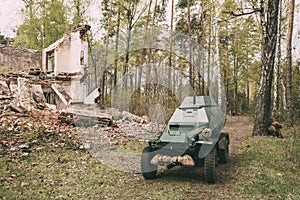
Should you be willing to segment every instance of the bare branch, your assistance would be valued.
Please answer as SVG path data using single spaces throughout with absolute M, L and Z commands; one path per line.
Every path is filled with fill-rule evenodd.
M 234 13 L 234 11 L 226 12 L 223 13 L 229 14 L 234 17 L 238 17 L 242 16 L 249 15 L 253 14 L 257 12 L 261 12 L 261 9 L 257 8 L 251 11 L 247 12 L 242 11 L 241 13 Z

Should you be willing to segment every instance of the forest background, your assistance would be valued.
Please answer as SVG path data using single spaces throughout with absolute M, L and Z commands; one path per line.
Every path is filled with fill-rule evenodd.
M 290 126 L 300 121 L 300 71 L 299 42 L 299 3 L 292 0 L 226 0 L 222 1 L 204 0 L 155 0 L 143 1 L 105 0 L 101 1 L 91 0 L 22 0 L 18 13 L 23 17 L 18 26 L 14 28 L 15 35 L 0 35 L 1 43 L 33 49 L 41 50 L 57 40 L 80 24 L 92 24 L 92 30 L 88 38 L 90 55 L 89 71 L 91 91 L 97 87 L 102 87 L 102 105 L 111 106 L 111 97 L 113 89 L 120 84 L 133 94 L 129 107 L 131 112 L 139 115 L 148 114 L 149 105 L 157 103 L 163 105 L 168 117 L 180 102 L 174 96 L 174 92 L 180 89 L 186 79 L 196 95 L 210 95 L 209 86 L 211 78 L 210 70 L 203 70 L 204 67 L 216 66 L 218 77 L 224 84 L 228 114 L 237 115 L 247 115 L 254 118 L 254 135 L 266 135 L 270 117 L 283 121 Z M 148 48 L 129 52 L 131 37 L 139 32 L 152 30 L 163 29 L 170 33 L 168 41 L 171 45 L 174 32 L 186 35 L 189 42 L 194 41 L 201 46 L 206 53 L 206 64 L 202 66 L 191 66 L 191 60 L 185 60 L 171 52 Z M 154 83 L 149 80 L 158 73 L 158 68 L 165 68 L 169 76 L 162 85 L 157 79 Z M 117 59 L 112 63 L 106 63 L 107 57 L 113 57 L 112 52 L 118 52 L 119 49 L 125 49 L 125 55 Z M 188 49 L 187 54 L 191 54 L 191 45 L 187 45 L 182 49 Z M 179 72 L 183 78 L 177 78 Z M 193 55 L 187 55 L 189 59 Z

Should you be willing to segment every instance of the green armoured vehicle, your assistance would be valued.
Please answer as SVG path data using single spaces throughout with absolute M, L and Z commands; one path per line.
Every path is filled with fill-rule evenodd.
M 219 108 L 211 96 L 190 96 L 185 98 L 181 105 L 176 109 L 165 128 L 159 137 L 155 139 L 145 139 L 141 141 L 148 142 L 149 146 L 145 147 L 141 156 L 141 167 L 142 173 L 145 179 L 152 179 L 156 177 L 158 166 L 165 166 L 171 168 L 177 165 L 196 166 L 204 166 L 205 176 L 208 183 L 214 183 L 217 181 L 216 166 L 217 163 L 228 163 L 228 156 L 229 134 L 221 132 L 225 122 L 225 115 Z

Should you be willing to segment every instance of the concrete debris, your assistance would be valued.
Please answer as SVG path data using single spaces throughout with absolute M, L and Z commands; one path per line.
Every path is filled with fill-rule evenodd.
M 46 102 L 43 92 L 41 85 L 34 85 L 32 86 L 33 98 L 36 103 L 41 103 L 45 104 Z
M 22 107 L 15 105 L 11 103 L 9 106 L 10 110 L 18 113 L 24 113 L 25 109 L 22 108 Z
M 112 116 L 106 113 L 96 112 L 94 109 L 94 111 L 78 109 L 72 109 L 67 110 L 62 110 L 62 111 L 59 118 L 61 121 L 78 127 L 79 126 L 89 127 L 91 126 L 100 125 L 101 127 L 110 126 L 114 123 L 113 122 Z
M 32 75 L 37 76 L 42 74 L 40 73 L 42 73 L 40 68 L 30 68 L 29 73 L 29 75 Z
M 139 123 L 149 123 L 150 121 L 149 117 L 146 116 L 140 117 L 129 112 L 125 111 L 122 112 L 123 117 L 125 117 L 125 119 L 129 121 L 133 121 Z
M 0 79 L 0 100 L 9 100 L 11 98 L 10 95 L 10 91 L 9 86 L 8 86 L 6 81 L 1 81 Z
M 19 77 L 18 76 L 17 82 L 18 80 L 18 90 L 19 104 L 24 108 L 29 111 L 31 110 L 31 85 L 29 83 L 28 79 L 23 78 Z
M 64 104 L 65 106 L 66 104 L 66 106 L 70 104 L 71 97 L 59 86 L 55 84 L 56 85 L 52 84 L 51 87 L 53 90 Z

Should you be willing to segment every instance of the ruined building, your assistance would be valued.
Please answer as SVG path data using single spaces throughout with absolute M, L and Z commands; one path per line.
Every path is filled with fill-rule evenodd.
M 58 80 L 64 81 L 60 84 L 64 89 L 69 96 L 72 103 L 82 103 L 87 95 L 87 88 L 85 80 L 86 75 L 88 66 L 88 50 L 87 33 L 90 29 L 90 26 L 86 25 L 77 28 L 70 33 L 65 35 L 60 39 L 46 48 L 42 52 L 42 71 L 46 73 L 48 77 L 54 76 Z M 57 89 L 53 84 L 52 88 L 55 92 Z
M 33 91 L 32 88 L 41 88 L 39 92 L 43 91 L 45 104 L 55 104 L 59 110 L 66 107 L 72 103 L 83 103 L 88 95 L 86 78 L 88 74 L 88 49 L 87 34 L 91 27 L 88 24 L 83 26 L 79 26 L 69 33 L 67 33 L 60 39 L 48 47 L 41 51 L 37 51 L 27 50 L 32 54 L 26 53 L 22 53 L 26 50 L 20 51 L 20 54 L 16 55 L 17 58 L 14 58 L 14 53 L 20 48 L 8 47 L 13 50 L 5 50 L 0 52 L 0 68 L 3 68 L 0 72 L 12 84 L 9 87 L 13 86 L 18 89 L 18 96 L 33 96 L 29 94 L 24 95 L 23 92 L 29 93 Z M 26 91 L 22 83 L 26 83 L 27 88 L 30 87 Z M 7 73 L 3 74 L 5 68 Z M 0 46 L 2 50 L 4 47 Z M 13 67 L 16 70 L 12 70 Z

